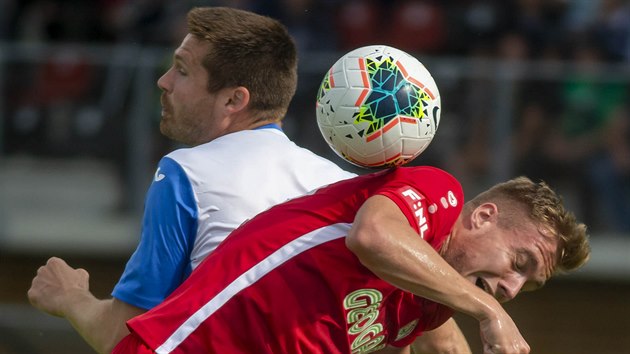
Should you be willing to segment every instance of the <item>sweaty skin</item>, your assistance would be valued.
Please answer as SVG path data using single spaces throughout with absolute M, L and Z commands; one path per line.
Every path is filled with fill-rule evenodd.
M 359 211 L 346 241 L 348 248 L 355 253 L 363 264 L 381 278 L 400 288 L 411 292 L 417 295 L 443 304 L 473 317 L 479 321 L 485 354 L 496 353 L 529 353 L 530 347 L 523 338 L 512 320 L 495 298 L 463 277 L 452 267 L 427 243 L 415 233 L 400 210 L 389 198 L 377 195 L 369 198 Z

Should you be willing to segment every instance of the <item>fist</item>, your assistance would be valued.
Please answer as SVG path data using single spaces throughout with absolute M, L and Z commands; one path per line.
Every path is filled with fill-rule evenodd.
M 53 257 L 48 260 L 46 264 L 38 269 L 37 273 L 33 280 L 30 288 L 27 293 L 28 298 L 31 304 L 36 308 L 49 314 L 56 316 L 64 317 L 67 306 L 71 305 L 78 296 L 82 296 L 89 292 L 89 274 L 83 269 L 75 269 L 71 267 L 63 260 L 57 257 Z

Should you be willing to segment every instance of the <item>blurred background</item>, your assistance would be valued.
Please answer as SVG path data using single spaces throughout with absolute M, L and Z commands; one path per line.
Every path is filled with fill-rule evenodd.
M 544 180 L 561 193 L 566 203 L 590 227 L 593 251 L 592 261 L 579 272 L 554 279 L 540 292 L 522 295 L 507 307 L 536 353 L 630 354 L 630 2 L 626 0 L 292 0 L 178 1 L 156 0 L 0 0 L 0 354 L 92 353 L 65 321 L 31 310 L 25 294 L 38 267 L 52 255 L 64 257 L 72 267 L 83 267 L 91 273 L 91 288 L 98 297 L 108 297 L 137 242 L 144 195 L 160 156 L 178 147 L 159 134 L 160 104 L 156 81 L 170 64 L 172 52 L 186 33 L 185 14 L 193 6 L 228 6 L 246 9 L 282 20 L 296 39 L 300 51 L 299 88 L 283 128 L 299 144 L 362 174 L 332 153 L 317 130 L 314 105 L 317 89 L 325 72 L 344 53 L 359 46 L 380 43 L 395 46 L 416 56 L 432 73 L 442 94 L 442 119 L 435 140 L 413 164 L 429 164 L 447 169 L 462 182 L 468 197 L 501 180 L 523 174 L 535 180 Z M 477 324 L 467 317 L 458 318 L 476 353 L 481 353 Z

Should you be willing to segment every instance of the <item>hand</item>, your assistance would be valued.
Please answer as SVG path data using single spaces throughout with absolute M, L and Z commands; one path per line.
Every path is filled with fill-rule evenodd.
M 83 269 L 75 269 L 71 267 L 63 260 L 59 258 L 53 257 L 48 260 L 46 264 L 38 269 L 37 274 L 33 280 L 30 288 L 27 293 L 29 300 L 34 307 L 51 315 L 65 317 L 65 310 L 67 306 L 72 304 L 74 296 L 80 294 L 89 293 L 89 273 Z
M 515 324 L 508 314 L 501 310 L 495 318 L 488 318 L 480 321 L 481 338 L 483 344 L 484 354 L 526 354 L 530 352 L 530 347 L 521 335 Z
M 421 336 L 417 337 L 411 345 L 412 353 L 417 354 L 471 354 L 472 352 L 468 343 L 463 333 L 453 318 L 451 318 L 443 324 L 435 329 L 424 332 Z

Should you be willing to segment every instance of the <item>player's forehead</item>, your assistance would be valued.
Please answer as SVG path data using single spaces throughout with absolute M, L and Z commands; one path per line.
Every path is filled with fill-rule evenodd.
M 206 54 L 208 49 L 209 44 L 205 41 L 199 39 L 195 36 L 189 33 L 184 39 L 178 48 L 176 48 L 173 54 L 174 60 L 189 65 L 200 65 L 203 58 Z

